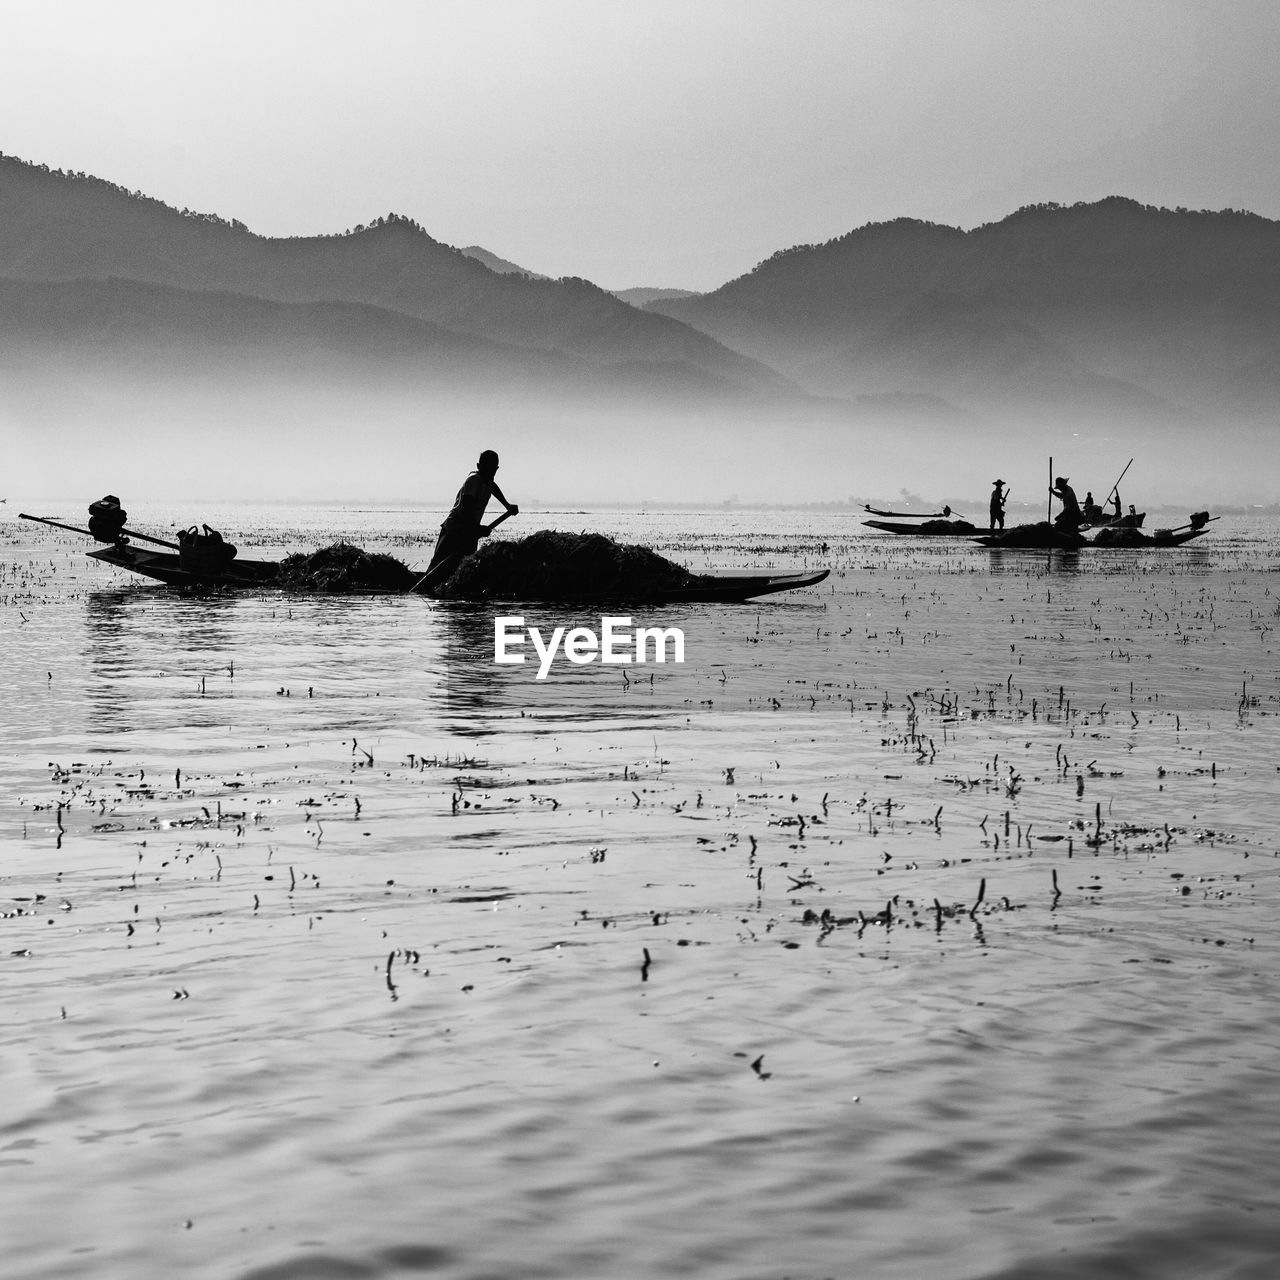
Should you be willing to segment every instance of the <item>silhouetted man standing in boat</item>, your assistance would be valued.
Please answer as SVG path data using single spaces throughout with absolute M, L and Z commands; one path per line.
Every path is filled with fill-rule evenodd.
M 1079 502 L 1068 478 L 1056 476 L 1053 488 L 1049 489 L 1050 494 L 1059 498 L 1063 508 L 1059 515 L 1055 518 L 1054 523 L 1059 528 L 1073 532 L 1077 532 L 1082 524 L 1085 523 Z
M 488 535 L 494 525 L 483 525 L 482 520 L 491 497 L 501 502 L 507 515 L 518 515 L 518 507 L 508 502 L 494 479 L 499 466 L 498 453 L 486 449 L 479 457 L 476 470 L 469 474 L 457 494 L 452 508 L 444 520 L 427 574 L 419 585 L 435 585 L 446 580 L 465 557 L 474 553 L 481 537 Z
M 990 518 L 990 530 L 1005 529 L 1005 521 L 1004 516 L 1007 499 L 1007 492 L 1002 479 L 997 479 L 993 484 L 993 490 L 990 500 L 989 514 Z

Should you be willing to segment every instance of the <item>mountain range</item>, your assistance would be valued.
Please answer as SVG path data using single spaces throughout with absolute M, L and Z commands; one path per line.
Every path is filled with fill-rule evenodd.
M 969 232 L 907 219 L 867 226 L 825 244 L 788 249 L 713 292 L 688 299 L 653 301 L 647 308 L 680 319 L 787 375 L 811 394 L 834 396 L 913 391 L 936 396 L 991 420 L 1085 422 L 1243 424 L 1272 421 L 1280 404 L 1280 224 L 1249 213 L 1156 209 L 1121 197 L 1090 204 L 1035 206 Z
M 905 218 L 861 227 L 827 243 L 787 248 L 710 293 L 639 288 L 611 293 L 582 278 L 547 279 L 474 245 L 462 250 L 438 242 L 408 216 L 390 214 L 336 235 L 262 238 L 237 221 L 172 207 L 98 178 L 0 156 L 0 369 L 13 422 L 64 421 L 106 397 L 116 414 L 136 405 L 140 420 L 157 388 L 174 397 L 152 413 L 191 412 L 183 390 L 233 398 L 246 413 L 252 387 L 301 398 L 291 415 L 324 414 L 325 396 L 366 407 L 373 442 L 379 404 L 460 404 L 547 421 L 624 424 L 660 418 L 664 451 L 702 444 L 695 469 L 737 467 L 726 483 L 755 474 L 777 480 L 790 457 L 776 438 L 802 426 L 811 433 L 810 471 L 835 449 L 879 447 L 896 462 L 912 431 L 931 448 L 1037 446 L 1063 432 L 1106 447 L 1231 437 L 1245 453 L 1270 437 L 1280 403 L 1280 224 L 1249 213 L 1157 209 L 1118 197 L 1088 204 L 1032 206 L 970 231 Z M 657 479 L 671 470 L 633 450 L 628 467 Z M 580 436 L 565 426 L 556 447 L 578 448 Z M 384 451 L 406 430 L 402 413 Z M 724 458 L 736 436 L 740 458 Z
M 28 328 L 37 346 L 56 353 L 58 333 L 47 324 L 49 314 L 96 313 L 98 342 L 123 358 L 145 338 L 137 324 L 201 345 L 209 333 L 256 333 L 255 355 L 287 374 L 319 323 L 353 360 L 373 342 L 381 374 L 402 355 L 401 373 L 416 380 L 426 371 L 453 381 L 460 374 L 453 358 L 461 345 L 478 361 L 485 343 L 504 375 L 523 360 L 533 380 L 543 382 L 552 366 L 560 370 L 560 390 L 661 394 L 676 386 L 692 393 L 794 394 L 787 379 L 677 320 L 636 309 L 584 279 L 553 280 L 491 270 L 479 260 L 435 240 L 408 217 L 389 215 L 341 235 L 271 239 L 255 235 L 239 222 L 181 211 L 94 177 L 56 172 L 7 157 L 0 159 L 0 278 L 50 286 L 44 293 L 9 294 L 12 306 L 28 305 L 31 312 L 10 312 L 4 327 L 13 342 Z M 77 354 L 86 331 L 81 323 L 68 332 L 67 344 Z M 268 322 L 261 304 L 277 304 Z

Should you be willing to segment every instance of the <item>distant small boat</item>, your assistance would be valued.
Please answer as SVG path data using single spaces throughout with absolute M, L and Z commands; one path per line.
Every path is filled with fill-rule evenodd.
M 1146 513 L 1133 511 L 1127 514 L 1109 516 L 1104 513 L 1096 518 L 1091 518 L 1086 515 L 1086 521 L 1082 528 L 1091 529 L 1116 528 L 1141 528 L 1144 523 Z
M 868 504 L 863 508 L 872 515 L 897 519 L 940 519 L 950 517 L 951 509 L 947 504 L 941 512 L 923 513 L 908 513 L 889 511 L 873 508 Z

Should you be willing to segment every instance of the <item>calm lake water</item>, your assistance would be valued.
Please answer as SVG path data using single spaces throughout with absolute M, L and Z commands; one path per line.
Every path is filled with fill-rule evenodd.
M 600 625 L 600 613 L 441 605 L 419 598 L 183 597 L 84 558 L 88 540 L 20 521 L 0 507 L 0 869 L 5 1271 L 22 1277 L 334 1277 L 884 1278 L 1273 1277 L 1280 1262 L 1280 1004 L 1280 663 L 1280 522 L 1224 517 L 1197 545 L 1159 552 L 1006 553 L 871 534 L 854 516 L 745 512 L 523 514 L 501 532 L 590 528 L 649 545 L 692 566 L 833 567 L 822 586 L 744 606 L 646 610 L 634 623 L 684 628 L 684 665 L 511 667 L 492 663 L 494 614 L 521 612 L 529 625 Z M 390 508 L 134 510 L 143 531 L 208 519 L 251 555 L 273 556 L 342 539 L 426 565 L 440 514 Z

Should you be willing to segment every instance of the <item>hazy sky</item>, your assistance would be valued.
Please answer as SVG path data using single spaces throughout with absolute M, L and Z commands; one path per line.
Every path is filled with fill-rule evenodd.
M 545 275 L 583 275 L 610 289 L 644 285 L 712 288 L 789 245 L 826 240 L 870 221 L 905 215 L 965 226 L 1000 218 L 1024 203 L 1125 194 L 1156 205 L 1247 209 L 1280 219 L 1280 3 L 1267 0 L 446 0 L 0 0 L 5 57 L 0 86 L 0 151 L 54 167 L 86 171 L 172 203 L 239 219 L 268 236 L 340 230 L 391 211 L 407 214 L 447 244 L 477 244 Z

